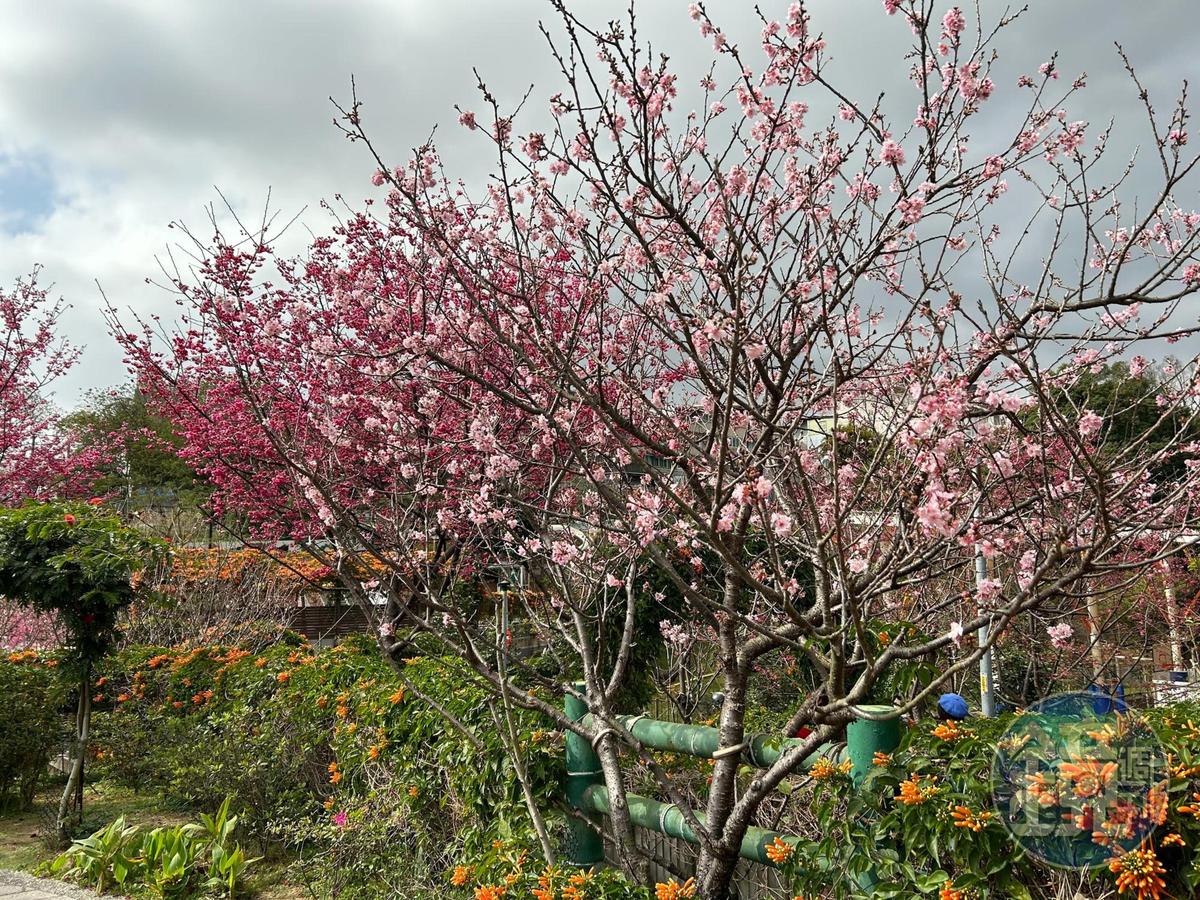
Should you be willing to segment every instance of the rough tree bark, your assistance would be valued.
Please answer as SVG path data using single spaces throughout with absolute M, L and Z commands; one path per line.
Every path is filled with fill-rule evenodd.
M 85 661 L 80 680 L 72 763 L 60 802 L 56 823 L 57 834 L 61 841 L 68 841 L 70 837 L 70 824 L 68 817 L 74 807 L 74 819 L 77 823 L 82 818 L 82 792 L 84 764 L 90 727 L 90 719 L 92 706 L 91 691 L 91 681 L 92 667 L 90 661 Z

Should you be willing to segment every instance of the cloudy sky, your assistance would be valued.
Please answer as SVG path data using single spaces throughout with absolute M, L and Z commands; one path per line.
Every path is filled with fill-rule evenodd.
M 174 234 L 167 226 L 177 220 L 201 227 L 218 188 L 239 210 L 261 209 L 269 189 L 274 207 L 315 230 L 327 227 L 319 202 L 340 193 L 352 202 L 371 194 L 369 157 L 335 130 L 329 96 L 345 99 L 355 75 L 371 133 L 398 162 L 436 126 L 439 144 L 452 170 L 477 180 L 489 169 L 485 146 L 456 126 L 453 106 L 478 107 L 472 65 L 504 100 L 515 101 L 531 84 L 538 109 L 561 86 L 537 25 L 555 15 L 544 0 L 6 0 L 0 43 L 0 281 L 7 284 L 36 265 L 71 306 L 64 331 L 85 350 L 81 363 L 59 388 L 59 401 L 68 407 L 89 389 L 124 381 L 119 355 L 104 331 L 98 282 L 115 305 L 170 316 L 171 298 L 147 283 Z M 1146 136 L 1145 123 L 1112 46 L 1123 43 L 1161 109 L 1169 106 L 1181 80 L 1196 75 L 1200 6 L 1195 0 L 1030 0 L 1032 11 L 1001 40 L 1005 72 L 1031 71 L 1057 49 L 1065 77 L 1087 70 L 1090 88 L 1074 115 L 1098 123 L 1114 116 L 1129 150 Z M 810 4 L 816 28 L 825 32 L 843 83 L 862 96 L 904 91 L 902 53 L 911 35 L 902 21 L 884 15 L 878 0 L 817 0 Z M 642 0 L 640 29 L 685 72 L 699 72 L 711 52 L 687 16 L 684 0 Z M 751 39 L 758 30 L 749 0 L 712 0 L 708 9 L 733 37 Z M 621 13 L 627 2 L 577 0 L 577 11 L 598 22 Z M 788 4 L 763 0 L 764 11 L 782 16 Z M 984 0 L 985 16 L 996 17 L 1006 5 Z

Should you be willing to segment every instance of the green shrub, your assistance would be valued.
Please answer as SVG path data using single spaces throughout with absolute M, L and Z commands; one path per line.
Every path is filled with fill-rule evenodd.
M 54 860 L 48 868 L 48 873 L 76 880 L 83 884 L 94 887 L 99 895 L 112 886 L 123 886 L 137 863 L 143 838 L 139 826 L 126 824 L 124 817 L 119 818 L 86 838 L 74 842 L 69 849 Z
M 62 746 L 66 735 L 59 712 L 70 690 L 58 671 L 58 659 L 32 651 L 10 653 L 0 661 L 0 809 L 14 803 L 21 809 L 28 809 L 48 766 L 52 753 Z
M 485 851 L 498 836 L 528 835 L 527 815 L 519 787 L 489 711 L 488 696 L 459 660 L 431 657 L 413 658 L 404 667 L 405 680 L 463 722 L 483 745 L 482 753 L 435 709 L 412 695 L 368 640 L 353 639 L 331 650 L 276 645 L 256 654 L 220 646 L 171 651 L 160 648 L 129 648 L 107 662 L 97 692 L 95 771 L 137 787 L 153 787 L 184 806 L 205 808 L 229 794 L 244 811 L 245 832 L 266 852 L 286 851 L 293 859 L 293 874 L 320 895 L 375 896 L 388 894 L 399 871 L 410 888 L 416 881 L 441 890 L 450 869 L 463 857 Z M 514 717 L 542 808 L 553 809 L 562 777 L 561 738 L 534 715 L 522 712 Z
M 533 900 L 552 900 L 557 897 L 566 900 L 649 900 L 651 894 L 647 888 L 630 884 L 616 869 L 601 867 L 585 869 L 563 866 L 547 867 L 540 863 L 538 853 L 529 846 L 515 840 L 498 840 L 465 864 L 457 867 L 451 877 L 451 886 L 460 890 L 448 892 L 452 896 L 482 900 L 503 900 L 507 898 L 529 898 Z M 676 896 L 687 897 L 692 895 L 685 892 Z
M 791 843 L 782 868 L 792 888 L 805 896 L 869 897 L 1037 898 L 1063 896 L 1091 897 L 1112 896 L 1115 877 L 1124 866 L 1100 866 L 1088 872 L 1057 869 L 1026 854 L 1009 835 L 994 808 L 992 767 L 1004 732 L 1015 717 L 1008 715 L 993 719 L 973 718 L 960 725 L 919 724 L 907 729 L 896 753 L 879 758 L 859 790 L 851 789 L 849 775 L 830 763 L 813 766 L 810 785 L 798 798 L 813 824 L 806 835 Z M 1200 845 L 1200 726 L 1200 704 L 1183 704 L 1110 720 L 1096 734 L 1101 742 L 1116 741 L 1149 727 L 1157 734 L 1169 771 L 1132 813 L 1157 826 L 1138 852 L 1153 864 L 1160 865 L 1167 887 L 1161 896 L 1195 896 L 1200 879 L 1200 856 L 1192 849 Z M 864 894 L 860 884 L 872 884 Z

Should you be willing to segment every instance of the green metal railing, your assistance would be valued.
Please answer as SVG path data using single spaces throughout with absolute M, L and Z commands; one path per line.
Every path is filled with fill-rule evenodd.
M 848 725 L 845 746 L 824 745 L 806 759 L 803 765 L 811 765 L 818 757 L 827 756 L 835 762 L 850 761 L 852 783 L 860 785 L 873 764 L 875 753 L 891 753 L 900 742 L 899 717 L 880 719 L 860 717 Z M 610 796 L 603 782 L 600 761 L 589 740 L 570 731 L 566 735 L 567 797 L 571 807 L 592 818 L 610 814 Z M 620 716 L 617 721 L 643 746 L 656 750 L 682 753 L 710 759 L 722 753 L 717 728 L 659 721 L 639 716 Z M 634 825 L 694 844 L 701 842 L 679 806 L 627 792 L 630 819 Z M 599 831 L 581 817 L 570 817 L 569 858 L 574 865 L 591 866 L 603 861 L 603 843 Z M 769 768 L 787 751 L 803 742 L 758 734 L 748 736 L 738 750 L 744 763 L 758 768 Z M 777 839 L 795 844 L 799 838 L 751 826 L 740 844 L 740 857 L 773 867 L 765 848 Z M 582 700 L 568 694 L 563 708 L 569 719 L 588 725 L 596 723 Z M 863 706 L 858 709 L 873 717 L 887 712 L 891 707 Z M 697 821 L 704 823 L 704 813 L 694 812 Z

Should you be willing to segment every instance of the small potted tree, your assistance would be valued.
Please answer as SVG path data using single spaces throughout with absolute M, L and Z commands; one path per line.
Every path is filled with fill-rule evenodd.
M 91 714 L 91 684 L 95 663 L 113 647 L 119 613 L 133 601 L 139 589 L 137 574 L 165 550 L 166 544 L 122 523 L 119 517 L 95 500 L 87 502 L 28 503 L 18 508 L 0 509 L 0 595 L 11 601 L 57 617 L 66 635 L 64 664 L 76 677 L 79 687 L 72 763 L 55 822 L 61 839 L 67 840 L 72 822 L 81 818 L 83 771 Z

